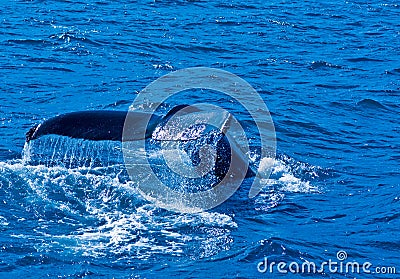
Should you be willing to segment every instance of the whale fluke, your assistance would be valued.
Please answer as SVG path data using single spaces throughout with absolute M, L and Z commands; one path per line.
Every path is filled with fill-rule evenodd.
M 224 177 L 228 170 L 231 161 L 239 162 L 238 165 L 241 172 L 245 172 L 247 177 L 255 176 L 255 172 L 248 166 L 247 157 L 236 142 L 231 142 L 225 133 L 229 127 L 230 115 L 228 112 L 220 113 L 209 111 L 203 111 L 195 107 L 184 105 L 180 105 L 170 110 L 164 117 L 154 114 L 130 111 L 87 111 L 75 112 L 59 115 L 49 119 L 31 128 L 26 134 L 26 143 L 46 135 L 58 135 L 73 138 L 97 141 L 130 141 L 150 139 L 161 142 L 182 142 L 186 144 L 185 150 L 191 157 L 194 165 L 198 164 L 199 158 L 199 153 L 201 148 L 196 145 L 209 144 L 216 138 L 215 148 L 217 149 L 217 163 L 215 167 L 215 174 L 219 177 Z M 195 119 L 212 120 L 217 125 L 203 125 L 197 124 L 184 128 L 181 122 L 195 123 Z M 184 111 L 183 117 L 178 115 L 177 119 L 170 121 L 171 117 L 181 111 Z M 124 134 L 124 129 L 127 119 L 129 132 Z
M 26 134 L 26 141 L 28 142 L 42 136 L 52 134 L 97 141 L 101 140 L 122 141 L 122 136 L 124 124 L 128 112 L 124 111 L 82 111 L 63 114 L 47 120 L 42 123 L 31 128 Z M 146 130 L 145 135 L 146 138 L 150 137 L 153 129 L 161 119 L 161 117 L 155 115 L 151 115 L 151 123 L 149 123 L 148 127 L 145 127 L 146 124 L 142 120 L 149 117 L 147 114 L 139 112 L 129 112 L 130 116 L 134 117 L 134 132 L 131 140 L 136 140 L 143 139 L 143 131 Z

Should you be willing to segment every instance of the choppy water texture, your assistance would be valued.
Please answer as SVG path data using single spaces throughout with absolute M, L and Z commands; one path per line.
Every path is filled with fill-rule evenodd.
M 264 258 L 292 262 L 336 260 L 336 252 L 346 250 L 349 260 L 371 262 L 376 266 L 395 266 L 400 273 L 399 235 L 400 231 L 400 139 L 400 5 L 395 1 L 378 2 L 356 1 L 174 1 L 29 1 L 3 1 L 0 5 L 0 136 L 0 278 L 149 278 L 255 278 L 278 277 L 278 272 L 260 274 L 256 265 Z M 270 109 L 277 131 L 278 155 L 271 180 L 258 197 L 247 199 L 246 183 L 230 200 L 212 211 L 196 214 L 178 214 L 159 209 L 142 198 L 135 189 L 135 181 L 127 180 L 118 165 L 75 168 L 26 164 L 22 159 L 25 132 L 34 124 L 60 113 L 80 110 L 99 109 L 126 110 L 138 92 L 150 82 L 171 71 L 196 66 L 204 66 L 224 69 L 242 77 L 258 90 Z M 195 96 L 188 94 L 169 100 L 169 106 L 183 102 L 216 102 L 240 116 L 241 109 L 215 94 L 197 92 Z M 396 275 L 327 273 L 314 277 L 341 278 L 396 278 Z M 95 146 L 79 152 L 101 152 Z

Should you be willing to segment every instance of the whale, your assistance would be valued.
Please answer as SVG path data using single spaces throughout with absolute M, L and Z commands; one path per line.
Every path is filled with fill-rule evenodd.
M 239 171 L 245 173 L 245 177 L 253 177 L 257 174 L 249 165 L 247 157 L 237 144 L 233 142 L 225 136 L 225 128 L 228 116 L 200 110 L 196 107 L 185 105 L 178 105 L 171 109 L 165 116 L 153 113 L 151 114 L 145 112 L 127 111 L 95 110 L 71 112 L 55 116 L 33 126 L 26 134 L 26 142 L 28 143 L 45 136 L 50 135 L 55 135 L 78 139 L 93 141 L 133 141 L 151 139 L 155 141 L 166 142 L 180 142 L 184 143 L 184 150 L 190 155 L 193 165 L 199 164 L 199 147 L 192 147 L 196 145 L 207 144 L 213 143 L 216 150 L 216 162 L 214 171 L 217 177 L 224 177 L 227 173 L 232 160 L 238 162 L 235 166 L 240 166 Z M 211 119 L 221 119 L 221 127 L 198 125 L 194 125 L 184 129 L 177 128 L 173 121 L 169 121 L 174 115 L 185 110 L 185 116 L 190 117 L 191 121 L 196 120 L 196 118 Z M 129 119 L 129 133 L 123 132 L 126 127 L 127 119 Z
M 131 131 L 129 140 L 137 140 L 146 138 L 150 138 L 152 133 L 157 125 L 163 121 L 167 121 L 170 117 L 178 111 L 188 105 L 179 105 L 170 110 L 165 117 L 154 114 L 149 115 L 143 112 L 99 110 L 80 111 L 62 114 L 51 118 L 39 124 L 34 125 L 26 134 L 26 143 L 46 135 L 58 135 L 82 139 L 98 141 L 103 140 L 122 141 L 123 131 L 124 126 L 127 116 L 134 120 L 134 127 Z M 150 119 L 149 123 L 144 122 L 146 119 Z

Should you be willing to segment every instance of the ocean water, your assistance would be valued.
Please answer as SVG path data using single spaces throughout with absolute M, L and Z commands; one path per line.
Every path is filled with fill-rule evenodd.
M 398 278 L 397 274 L 381 274 L 394 269 L 400 274 L 400 20 L 400 4 L 396 1 L 236 1 L 157 0 L 149 1 L 2 1 L 0 7 L 0 278 L 285 278 L 300 277 L 351 278 Z M 135 182 L 121 174 L 121 165 L 93 168 L 77 168 L 66 166 L 28 163 L 31 154 L 23 153 L 26 133 L 33 125 L 61 113 L 94 109 L 127 110 L 139 91 L 155 79 L 173 71 L 198 66 L 226 70 L 244 79 L 256 89 L 269 108 L 276 129 L 277 153 L 270 184 L 254 199 L 247 198 L 247 179 L 233 197 L 217 208 L 201 213 L 175 213 L 157 207 L 142 197 L 135 187 Z M 371 263 L 370 273 L 325 270 L 320 273 L 280 273 L 276 267 L 261 273 L 266 258 L 271 262 L 297 263 L 314 262 L 318 265 L 325 261 Z M 166 107 L 192 102 L 215 102 L 248 121 L 241 108 L 210 92 L 189 92 L 167 101 Z M 84 142 L 79 145 L 82 156 L 94 156 L 115 148 L 99 143 Z M 41 149 L 64 157 L 78 154 L 68 150 L 76 143 L 63 139 L 63 146 L 48 143 Z M 254 135 L 254 128 L 249 124 L 248 133 Z

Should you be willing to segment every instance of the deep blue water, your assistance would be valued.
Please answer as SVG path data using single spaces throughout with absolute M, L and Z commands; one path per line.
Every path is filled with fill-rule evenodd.
M 0 3 L 0 136 L 0 278 L 7 278 L 234 278 L 300 277 L 305 275 L 258 273 L 257 264 L 266 257 L 271 260 L 293 262 L 337 260 L 336 253 L 344 249 L 350 261 L 370 261 L 375 266 L 395 266 L 400 273 L 400 137 L 400 4 L 395 1 L 290 1 L 155 1 L 13 1 Z M 196 66 L 214 67 L 234 73 L 249 82 L 261 95 L 271 111 L 277 134 L 278 154 L 274 169 L 274 187 L 265 189 L 255 199 L 248 199 L 246 190 L 241 189 L 223 205 L 207 212 L 192 214 L 175 213 L 160 209 L 147 201 L 135 190 L 134 182 L 120 179 L 114 171 L 91 171 L 22 163 L 22 154 L 26 131 L 35 124 L 61 113 L 97 109 L 127 110 L 138 92 L 155 79 L 172 71 Z M 307 276 L 334 278 L 397 278 L 398 275 L 326 273 Z M 187 95 L 171 100 L 169 105 L 188 102 L 196 98 L 201 102 L 215 101 L 215 96 L 197 93 L 196 97 Z M 219 100 L 220 105 L 240 115 L 241 109 Z M 98 149 L 88 146 L 85 150 L 90 153 Z

